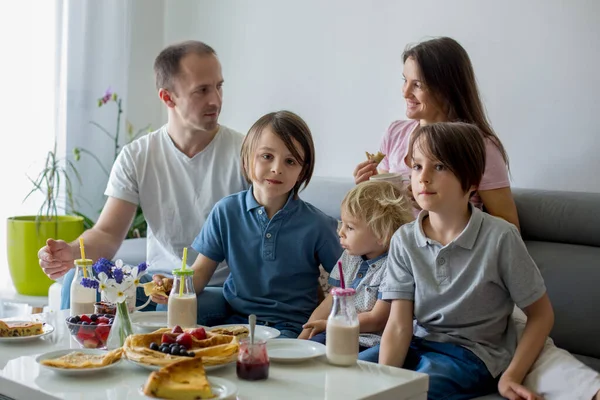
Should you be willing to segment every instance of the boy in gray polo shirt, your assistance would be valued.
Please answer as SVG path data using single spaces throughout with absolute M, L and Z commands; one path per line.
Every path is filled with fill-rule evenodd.
M 535 394 L 520 384 L 536 359 L 553 324 L 553 313 L 540 272 L 528 253 L 517 229 L 506 221 L 482 212 L 469 203 L 470 194 L 476 190 L 485 169 L 485 147 L 483 135 L 476 126 L 460 123 L 436 123 L 419 128 L 413 135 L 409 146 L 412 168 L 411 184 L 414 198 L 423 210 L 416 221 L 402 227 L 393 236 L 389 255 L 387 276 L 381 287 L 382 298 L 392 301 L 390 317 L 382 337 L 379 361 L 383 364 L 397 366 L 427 373 L 430 378 L 428 399 L 467 399 L 498 391 L 507 398 L 537 398 Z M 515 328 L 510 317 L 515 304 L 528 315 L 527 325 L 518 346 Z

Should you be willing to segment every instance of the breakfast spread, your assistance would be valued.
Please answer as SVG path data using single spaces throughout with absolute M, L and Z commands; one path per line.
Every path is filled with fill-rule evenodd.
M 165 366 L 177 361 L 201 357 L 205 366 L 211 366 L 224 364 L 235 361 L 239 347 L 237 338 L 233 336 L 216 334 L 211 332 L 205 332 L 203 328 L 185 329 L 177 326 L 172 329 L 164 328 L 148 334 L 139 334 L 131 335 L 126 339 L 123 349 L 126 358 L 132 361 L 153 366 Z
M 5 322 L 0 319 L 0 337 L 22 337 L 38 335 L 43 333 L 42 327 L 44 325 L 40 322 Z
M 97 368 L 109 365 L 121 359 L 122 349 L 120 348 L 111 351 L 105 354 L 91 354 L 75 351 L 54 359 L 41 360 L 41 364 L 52 367 L 68 369 L 80 369 Z
M 378 151 L 376 154 L 372 154 L 368 152 L 365 152 L 368 160 L 374 161 L 376 163 L 374 164 L 379 164 L 385 157 L 386 155 Z
M 238 340 L 245 338 L 249 336 L 249 331 L 248 327 L 243 325 L 233 326 L 213 328 L 208 331 L 215 334 L 235 336 Z
M 202 358 L 197 357 L 190 359 L 186 359 L 172 363 L 164 367 L 157 371 L 151 373 L 143 389 L 144 395 L 165 399 L 182 399 L 180 400 L 208 399 L 214 397 L 204 369 Z

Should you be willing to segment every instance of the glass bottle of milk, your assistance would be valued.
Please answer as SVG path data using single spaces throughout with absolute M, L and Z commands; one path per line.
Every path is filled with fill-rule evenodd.
M 92 267 L 93 263 L 91 259 L 76 259 L 74 262 L 76 271 L 70 287 L 70 314 L 71 316 L 94 313 L 94 305 L 96 301 L 97 295 L 96 289 L 84 287 L 81 282 L 84 277 L 93 278 Z
M 195 290 L 193 284 L 193 270 L 189 269 L 173 269 L 174 280 L 172 289 L 169 296 L 168 303 L 167 323 L 169 328 L 177 326 L 184 328 L 196 327 L 197 313 L 197 302 Z
M 326 355 L 329 362 L 336 365 L 345 366 L 350 366 L 356 363 L 358 357 L 359 347 L 359 335 L 360 331 L 358 317 L 355 305 L 355 290 L 351 288 L 343 289 L 339 288 L 332 289 L 333 301 L 333 306 L 327 321 L 326 334 Z

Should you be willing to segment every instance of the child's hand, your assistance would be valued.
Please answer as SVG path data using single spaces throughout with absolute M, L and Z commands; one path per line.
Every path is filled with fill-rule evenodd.
M 503 375 L 499 381 L 498 386 L 498 390 L 500 394 L 505 398 L 512 400 L 543 400 L 543 397 L 542 397 L 526 388 L 526 387 L 516 382 L 511 376 L 507 376 Z
M 326 330 L 327 322 L 326 320 L 318 320 L 310 322 L 309 322 L 303 325 L 303 328 L 306 330 L 310 329 L 310 333 L 308 337 L 308 339 L 312 338 L 313 336 Z
M 153 275 L 153 282 L 155 287 L 151 296 L 152 301 L 158 304 L 168 304 L 168 294 L 172 288 L 173 282 L 172 278 L 167 278 L 159 274 L 155 274 L 157 275 Z M 164 295 L 161 293 L 165 293 Z

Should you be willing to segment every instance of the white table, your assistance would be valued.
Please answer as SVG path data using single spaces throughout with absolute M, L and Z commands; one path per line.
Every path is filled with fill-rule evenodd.
M 235 383 L 238 389 L 237 400 L 264 399 L 376 399 L 427 400 L 428 375 L 407 370 L 362 362 L 353 367 L 336 367 L 327 363 L 325 356 L 317 359 L 295 364 L 282 364 L 271 361 L 269 380 L 254 382 L 240 380 L 236 377 L 235 364 L 212 371 L 209 375 L 225 378 Z M 96 399 L 124 400 L 129 399 L 148 399 L 138 391 L 148 378 L 149 372 L 123 360 L 120 364 L 98 376 L 85 376 L 71 377 L 60 375 L 40 367 L 34 360 L 37 355 L 48 351 L 69 348 L 76 349 L 80 347 L 70 336 L 64 320 L 68 315 L 68 310 L 34 315 L 27 318 L 43 320 L 52 324 L 56 331 L 47 337 L 30 342 L 0 342 L 0 394 L 17 400 Z

